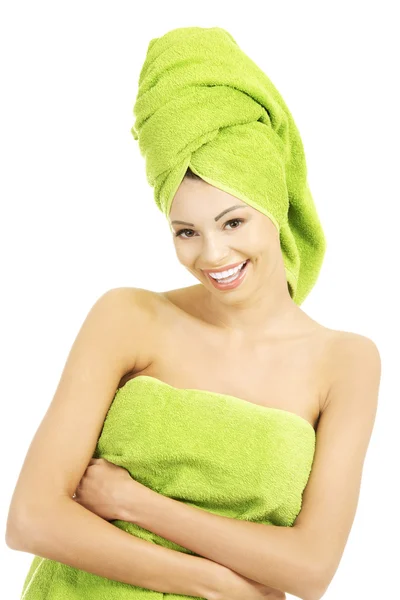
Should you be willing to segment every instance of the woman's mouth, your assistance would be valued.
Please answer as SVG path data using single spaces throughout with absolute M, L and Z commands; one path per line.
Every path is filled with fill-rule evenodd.
M 228 276 L 224 278 L 218 277 L 217 279 L 214 273 L 214 277 L 209 273 L 207 273 L 208 278 L 209 278 L 214 286 L 218 289 L 231 289 L 237 287 L 241 283 L 244 278 L 247 271 L 247 266 L 251 259 L 247 259 L 242 265 L 235 269 L 235 272 Z

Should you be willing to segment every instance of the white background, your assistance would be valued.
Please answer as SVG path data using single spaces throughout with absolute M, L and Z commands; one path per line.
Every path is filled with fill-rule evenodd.
M 71 345 L 89 309 L 100 295 L 112 287 L 129 286 L 161 291 L 197 284 L 197 280 L 177 261 L 170 232 L 163 214 L 157 208 L 145 175 L 145 163 L 130 132 L 140 69 L 150 40 L 174 28 L 188 26 L 221 26 L 231 33 L 242 49 L 267 73 L 284 98 L 300 130 L 306 153 L 310 186 L 327 238 L 327 251 L 318 282 L 302 306 L 307 314 L 327 327 L 356 332 L 374 339 L 381 353 L 382 373 L 378 412 L 364 468 L 360 498 L 355 521 L 338 570 L 324 598 L 346 600 L 394 598 L 398 595 L 398 512 L 399 402 L 398 366 L 400 329 L 398 312 L 399 236 L 396 212 L 399 207 L 399 129 L 398 22 L 395 18 L 395 2 L 242 2 L 235 5 L 219 2 L 158 3 L 70 1 L 3 2 L 0 15 L 1 87 L 0 103 L 1 293 L 2 490 L 0 508 L 3 536 L 0 550 L 2 599 L 17 600 L 32 556 L 6 547 L 4 536 L 9 503 L 28 447 L 51 401 Z

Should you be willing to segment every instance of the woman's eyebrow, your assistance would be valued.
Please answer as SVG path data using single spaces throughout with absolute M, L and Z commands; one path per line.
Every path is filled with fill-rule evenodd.
M 238 208 L 244 208 L 247 206 L 242 204 L 240 205 L 236 205 L 226 209 L 214 218 L 215 221 L 218 221 L 222 216 L 228 212 Z M 195 224 L 177 220 L 173 220 L 172 222 L 171 220 L 171 224 L 177 223 L 178 224 L 183 224 L 188 225 L 194 227 L 194 225 Z

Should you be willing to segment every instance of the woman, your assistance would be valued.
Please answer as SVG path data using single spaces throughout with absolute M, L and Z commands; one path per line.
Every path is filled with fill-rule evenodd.
M 25 582 L 22 598 L 129 598 L 157 593 L 204 597 L 211 600 L 285 598 L 285 592 L 310 600 L 322 597 L 338 567 L 355 515 L 362 468 L 375 417 L 380 375 L 380 357 L 374 342 L 362 335 L 328 329 L 305 314 L 299 306 L 315 284 L 325 251 L 325 238 L 307 185 L 305 162 L 300 137 L 285 103 L 267 77 L 242 53 L 231 36 L 222 29 L 182 28 L 151 41 L 139 81 L 134 134 L 146 158 L 148 179 L 154 187 L 156 204 L 167 216 L 179 262 L 200 281 L 196 286 L 159 293 L 133 288 L 109 290 L 93 306 L 74 343 L 52 403 L 30 447 L 10 506 L 8 545 L 36 555 Z

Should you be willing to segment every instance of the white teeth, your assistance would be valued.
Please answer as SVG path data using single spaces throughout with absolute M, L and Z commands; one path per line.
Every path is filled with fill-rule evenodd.
M 239 272 L 229 277 L 222 279 L 217 279 L 218 283 L 221 283 L 226 284 L 232 282 L 240 277 L 240 272 Z
M 209 273 L 209 275 L 215 279 L 223 279 L 237 273 L 245 263 L 247 261 L 245 261 L 239 265 L 235 268 L 230 269 L 226 271 L 218 273 Z

